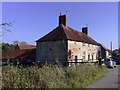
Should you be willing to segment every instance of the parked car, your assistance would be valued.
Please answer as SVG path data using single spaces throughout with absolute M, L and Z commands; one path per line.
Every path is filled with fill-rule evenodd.
M 104 64 L 109 68 L 112 68 L 116 67 L 116 62 L 111 58 L 107 58 L 104 60 Z
M 115 61 L 117 65 L 120 65 L 120 60 L 118 59 L 113 60 Z
M 19 61 L 18 59 L 11 59 L 10 62 L 11 63 L 14 65 L 16 65 L 20 62 Z
M 34 65 L 32 60 L 28 59 L 23 59 L 19 61 L 19 65 L 27 66 L 31 66 Z

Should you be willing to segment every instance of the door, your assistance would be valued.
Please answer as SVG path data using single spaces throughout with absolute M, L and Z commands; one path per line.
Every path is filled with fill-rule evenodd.
M 76 64 L 78 62 L 78 58 L 76 54 L 75 59 Z
M 75 63 L 77 66 L 78 60 L 78 58 L 76 54 L 75 59 Z

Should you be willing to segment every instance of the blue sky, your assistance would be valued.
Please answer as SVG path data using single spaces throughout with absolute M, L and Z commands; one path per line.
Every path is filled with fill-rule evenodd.
M 119 14 L 118 21 L 118 25 L 119 23 L 118 28 L 118 44 L 120 49 L 120 2 L 119 0 L 118 9 L 118 16 Z
M 4 32 L 3 41 L 4 42 L 12 43 L 14 40 L 24 41 L 30 44 L 36 44 L 35 41 L 54 29 L 55 28 L 58 26 L 58 18 L 61 11 L 63 14 L 67 14 L 67 18 L 68 20 L 67 25 L 71 27 L 76 30 L 81 31 L 82 27 L 86 26 L 87 25 L 89 30 L 88 32 L 89 36 L 96 40 L 97 42 L 101 43 L 107 47 L 108 48 L 110 48 L 110 41 L 114 42 L 113 43 L 113 49 L 118 48 L 118 3 L 116 2 L 91 2 L 80 2 L 75 3 L 55 2 L 48 3 L 38 2 L 32 3 L 34 2 L 15 2 L 4 2 L 2 5 L 2 22 L 13 22 L 13 26 L 11 27 L 7 27 L 12 31 L 11 33 L 7 32 Z

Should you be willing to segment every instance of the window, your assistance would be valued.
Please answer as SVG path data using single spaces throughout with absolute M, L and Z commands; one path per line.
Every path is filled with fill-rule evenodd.
M 94 56 L 92 54 L 92 61 L 94 61 Z
M 76 41 L 74 41 L 75 46 L 76 45 Z
M 101 56 L 101 52 L 99 50 L 98 52 L 98 58 L 102 57 Z
M 85 61 L 85 54 L 87 53 L 83 52 L 82 59 L 83 57 L 83 61 Z
M 88 54 L 88 61 L 90 61 L 90 54 Z
M 74 57 L 74 55 L 72 55 L 72 60 Z
M 98 58 L 96 54 L 96 56 L 96 61 Z
M 82 46 L 85 46 L 85 42 L 84 43 L 83 41 Z
M 74 52 L 72 50 L 72 55 L 74 55 Z
M 92 55 L 92 60 L 94 60 L 94 52 Z
M 90 47 L 90 44 L 88 42 L 88 47 Z

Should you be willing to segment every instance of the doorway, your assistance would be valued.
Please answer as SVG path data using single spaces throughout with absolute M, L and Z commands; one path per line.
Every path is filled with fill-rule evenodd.
M 75 59 L 75 63 L 77 66 L 78 60 L 78 56 L 76 54 Z

